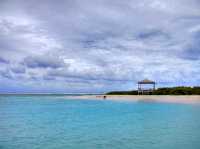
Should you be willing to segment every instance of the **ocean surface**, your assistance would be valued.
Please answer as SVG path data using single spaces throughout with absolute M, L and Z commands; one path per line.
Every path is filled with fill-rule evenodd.
M 65 96 L 37 96 L 33 95 L 21 96 L 11 95 L 13 96 L 0 96 L 0 149 L 200 149 L 200 105 L 184 104 L 157 103 L 143 102 L 113 101 L 103 100 L 73 100 Z

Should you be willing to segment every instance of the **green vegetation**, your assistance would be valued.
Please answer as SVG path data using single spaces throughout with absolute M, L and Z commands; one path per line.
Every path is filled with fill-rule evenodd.
M 200 95 L 200 87 L 187 87 L 182 86 L 178 87 L 164 88 L 159 88 L 152 92 L 151 95 Z M 134 91 L 113 91 L 106 94 L 108 95 L 136 95 L 138 94 L 137 90 L 132 90 Z
M 107 95 L 136 95 L 139 93 L 136 91 L 114 91 L 107 93 Z

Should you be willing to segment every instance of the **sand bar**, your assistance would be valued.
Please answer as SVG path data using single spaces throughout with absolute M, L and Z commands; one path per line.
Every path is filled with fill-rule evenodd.
M 141 101 L 150 102 L 160 102 L 173 103 L 177 103 L 194 104 L 200 104 L 200 95 L 84 95 L 80 96 L 73 96 L 69 98 L 75 99 L 79 99 L 96 100 L 109 100 L 124 101 L 128 101 L 143 102 Z M 106 99 L 104 99 L 104 96 L 106 96 Z

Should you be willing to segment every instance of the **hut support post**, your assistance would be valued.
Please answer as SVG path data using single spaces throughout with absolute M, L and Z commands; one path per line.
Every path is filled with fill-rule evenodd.
M 153 92 L 155 89 L 155 84 L 157 84 L 153 81 L 146 79 L 145 80 L 139 81 L 138 84 L 138 96 L 141 92 L 141 94 L 148 93 L 148 94 Z M 152 85 L 152 88 L 148 89 L 146 89 L 146 90 L 142 88 L 143 83 L 144 84 L 148 84 Z

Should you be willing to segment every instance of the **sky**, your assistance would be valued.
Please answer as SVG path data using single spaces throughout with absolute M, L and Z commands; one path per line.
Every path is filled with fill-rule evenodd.
M 131 90 L 136 89 L 137 81 L 147 78 L 157 82 L 157 87 L 172 86 L 200 86 L 200 0 L 58 0 L 0 0 L 0 93 L 101 93 L 114 90 Z

